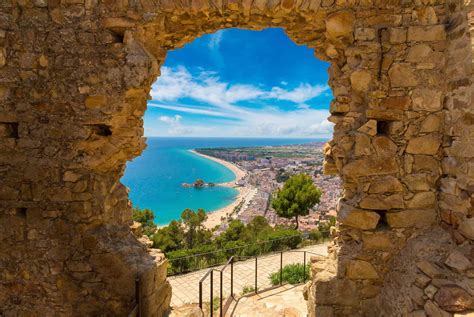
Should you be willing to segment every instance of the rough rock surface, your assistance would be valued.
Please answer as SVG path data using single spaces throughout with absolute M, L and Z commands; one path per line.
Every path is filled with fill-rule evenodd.
M 344 224 L 345 212 L 341 217 L 329 257 L 313 263 L 313 279 L 308 289 L 308 309 L 313 316 L 395 315 L 399 314 L 450 316 L 449 308 L 462 315 L 470 310 L 472 267 L 464 260 L 456 266 L 447 252 L 436 253 L 448 243 L 472 263 L 474 170 L 474 116 L 472 79 L 474 24 L 473 1 L 443 0 L 404 1 L 352 0 L 190 1 L 2 0 L 0 6 L 0 312 L 6 316 L 93 315 L 127 316 L 134 310 L 139 298 L 143 315 L 162 316 L 169 305 L 170 288 L 166 280 L 166 262 L 157 250 L 148 251 L 131 232 L 131 215 L 126 188 L 119 183 L 127 161 L 139 155 L 145 146 L 142 121 L 151 84 L 157 77 L 168 50 L 179 48 L 197 37 L 225 28 L 238 27 L 258 30 L 267 27 L 284 27 L 291 40 L 315 49 L 315 56 L 331 63 L 329 84 L 334 94 L 329 121 L 335 124 L 334 136 L 325 149 L 324 172 L 342 175 L 344 194 L 340 202 L 361 215 Z M 428 276 L 415 264 L 427 262 L 439 271 L 440 277 Z M 422 239 L 429 228 L 438 234 L 429 239 Z M 410 245 L 417 245 L 417 255 L 410 254 Z M 400 274 L 396 262 L 410 274 Z

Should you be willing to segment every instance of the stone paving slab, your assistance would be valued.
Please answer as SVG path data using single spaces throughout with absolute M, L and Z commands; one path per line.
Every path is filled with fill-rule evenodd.
M 191 273 L 169 277 L 168 279 L 172 287 L 172 293 L 171 306 L 179 306 L 190 303 L 199 303 L 199 281 L 210 269 L 204 269 Z M 234 263 L 234 294 L 241 295 L 245 286 L 254 288 L 255 282 L 255 259 L 251 259 Z M 268 277 L 271 273 L 276 272 L 280 269 L 280 253 L 259 257 L 257 261 L 257 267 L 258 271 L 257 280 L 257 285 L 258 289 L 263 289 L 271 286 L 270 281 Z M 283 252 L 283 266 L 295 263 L 303 263 L 304 256 L 302 251 L 307 251 L 323 255 L 327 255 L 327 243 L 325 243 L 290 251 Z M 230 281 L 231 279 L 230 266 L 223 273 L 222 283 L 223 285 L 223 298 L 230 296 Z M 213 298 L 220 297 L 220 273 L 214 271 L 213 276 Z M 210 290 L 210 277 L 203 282 L 203 302 L 209 302 L 211 297 Z M 312 254 L 307 253 L 306 263 L 309 263 Z M 224 266 L 219 266 L 214 269 L 219 270 Z
M 294 285 L 284 285 L 284 286 L 267 291 L 253 296 L 241 298 L 234 306 L 230 308 L 225 317 L 243 317 L 284 316 L 304 317 L 308 316 L 307 304 L 303 296 L 303 291 L 304 285 L 292 286 Z

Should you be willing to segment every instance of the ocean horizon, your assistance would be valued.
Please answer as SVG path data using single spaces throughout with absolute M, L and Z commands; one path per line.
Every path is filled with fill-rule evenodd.
M 202 179 L 207 182 L 220 183 L 233 181 L 235 177 L 234 173 L 226 167 L 216 162 L 190 152 L 189 150 L 200 148 L 234 147 L 275 146 L 281 145 L 300 144 L 319 141 L 327 141 L 327 139 L 309 138 L 233 138 L 211 137 L 147 137 L 147 146 L 142 155 L 127 163 L 125 173 L 121 180 L 124 185 L 130 189 L 129 197 L 134 207 L 151 209 L 155 215 L 155 224 L 164 225 L 175 219 L 179 219 L 182 211 L 187 208 L 195 210 L 202 208 L 208 213 L 222 208 L 232 203 L 238 195 L 238 191 L 232 188 L 219 186 L 199 189 L 182 187 L 182 183 L 191 183 L 198 179 Z

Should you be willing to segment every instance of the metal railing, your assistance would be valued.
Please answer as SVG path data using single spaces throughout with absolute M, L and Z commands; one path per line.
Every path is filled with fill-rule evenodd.
M 255 259 L 254 272 L 254 283 L 253 292 L 252 290 L 246 294 L 242 293 L 241 297 L 251 294 L 255 294 L 270 290 L 288 284 L 283 281 L 284 259 L 284 253 L 303 253 L 303 268 L 302 279 L 303 283 L 307 281 L 310 272 L 306 273 L 307 258 L 307 254 L 320 255 L 314 252 L 302 250 L 293 250 L 289 251 L 281 251 L 270 255 L 274 255 L 280 253 L 279 274 L 279 283 L 276 285 L 267 286 L 259 289 L 259 258 L 263 258 L 265 257 L 254 256 L 234 256 L 230 257 L 226 264 L 220 269 L 212 268 L 199 280 L 199 306 L 202 310 L 204 307 L 204 282 L 209 278 L 209 313 L 210 317 L 213 317 L 215 309 L 219 311 L 219 316 L 223 317 L 233 301 L 238 299 L 234 291 L 234 263 L 243 263 L 242 260 L 254 258 Z M 226 300 L 224 302 L 224 272 L 230 267 L 230 292 Z M 216 309 L 214 306 L 215 297 L 214 299 L 214 274 L 216 271 L 219 275 L 219 305 Z M 293 262 L 290 264 L 295 264 L 298 262 Z
M 233 248 L 224 249 L 208 252 L 174 258 L 168 258 L 169 265 L 168 268 L 168 276 L 173 276 L 226 264 L 228 259 L 233 256 L 246 257 L 244 256 L 252 257 L 264 255 L 279 251 L 287 251 L 295 248 L 295 246 L 291 247 L 291 239 L 301 239 L 297 244 L 303 242 L 307 245 L 314 245 L 322 243 L 325 239 L 319 240 L 314 240 L 308 239 L 308 235 L 300 234 L 301 235 L 296 235 L 262 241 Z M 281 243 L 288 240 L 288 244 Z
M 135 279 L 135 305 L 131 312 L 129 313 L 128 317 L 139 317 L 141 316 L 140 297 L 140 278 L 137 276 Z

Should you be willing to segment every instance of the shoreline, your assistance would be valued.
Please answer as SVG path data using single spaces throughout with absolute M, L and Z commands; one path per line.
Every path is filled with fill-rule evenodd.
M 239 192 L 233 202 L 226 206 L 222 208 L 212 211 L 207 212 L 207 219 L 204 224 L 207 229 L 211 229 L 218 225 L 222 224 L 221 218 L 226 216 L 232 214 L 234 210 L 242 201 L 242 200 L 246 200 L 251 193 L 251 188 L 248 186 L 237 186 L 236 183 L 246 176 L 248 172 L 234 164 L 225 160 L 199 153 L 194 150 L 189 150 L 189 152 L 213 161 L 224 166 L 233 172 L 236 178 L 232 181 L 223 183 L 216 183 L 217 186 L 221 186 L 235 188 Z

